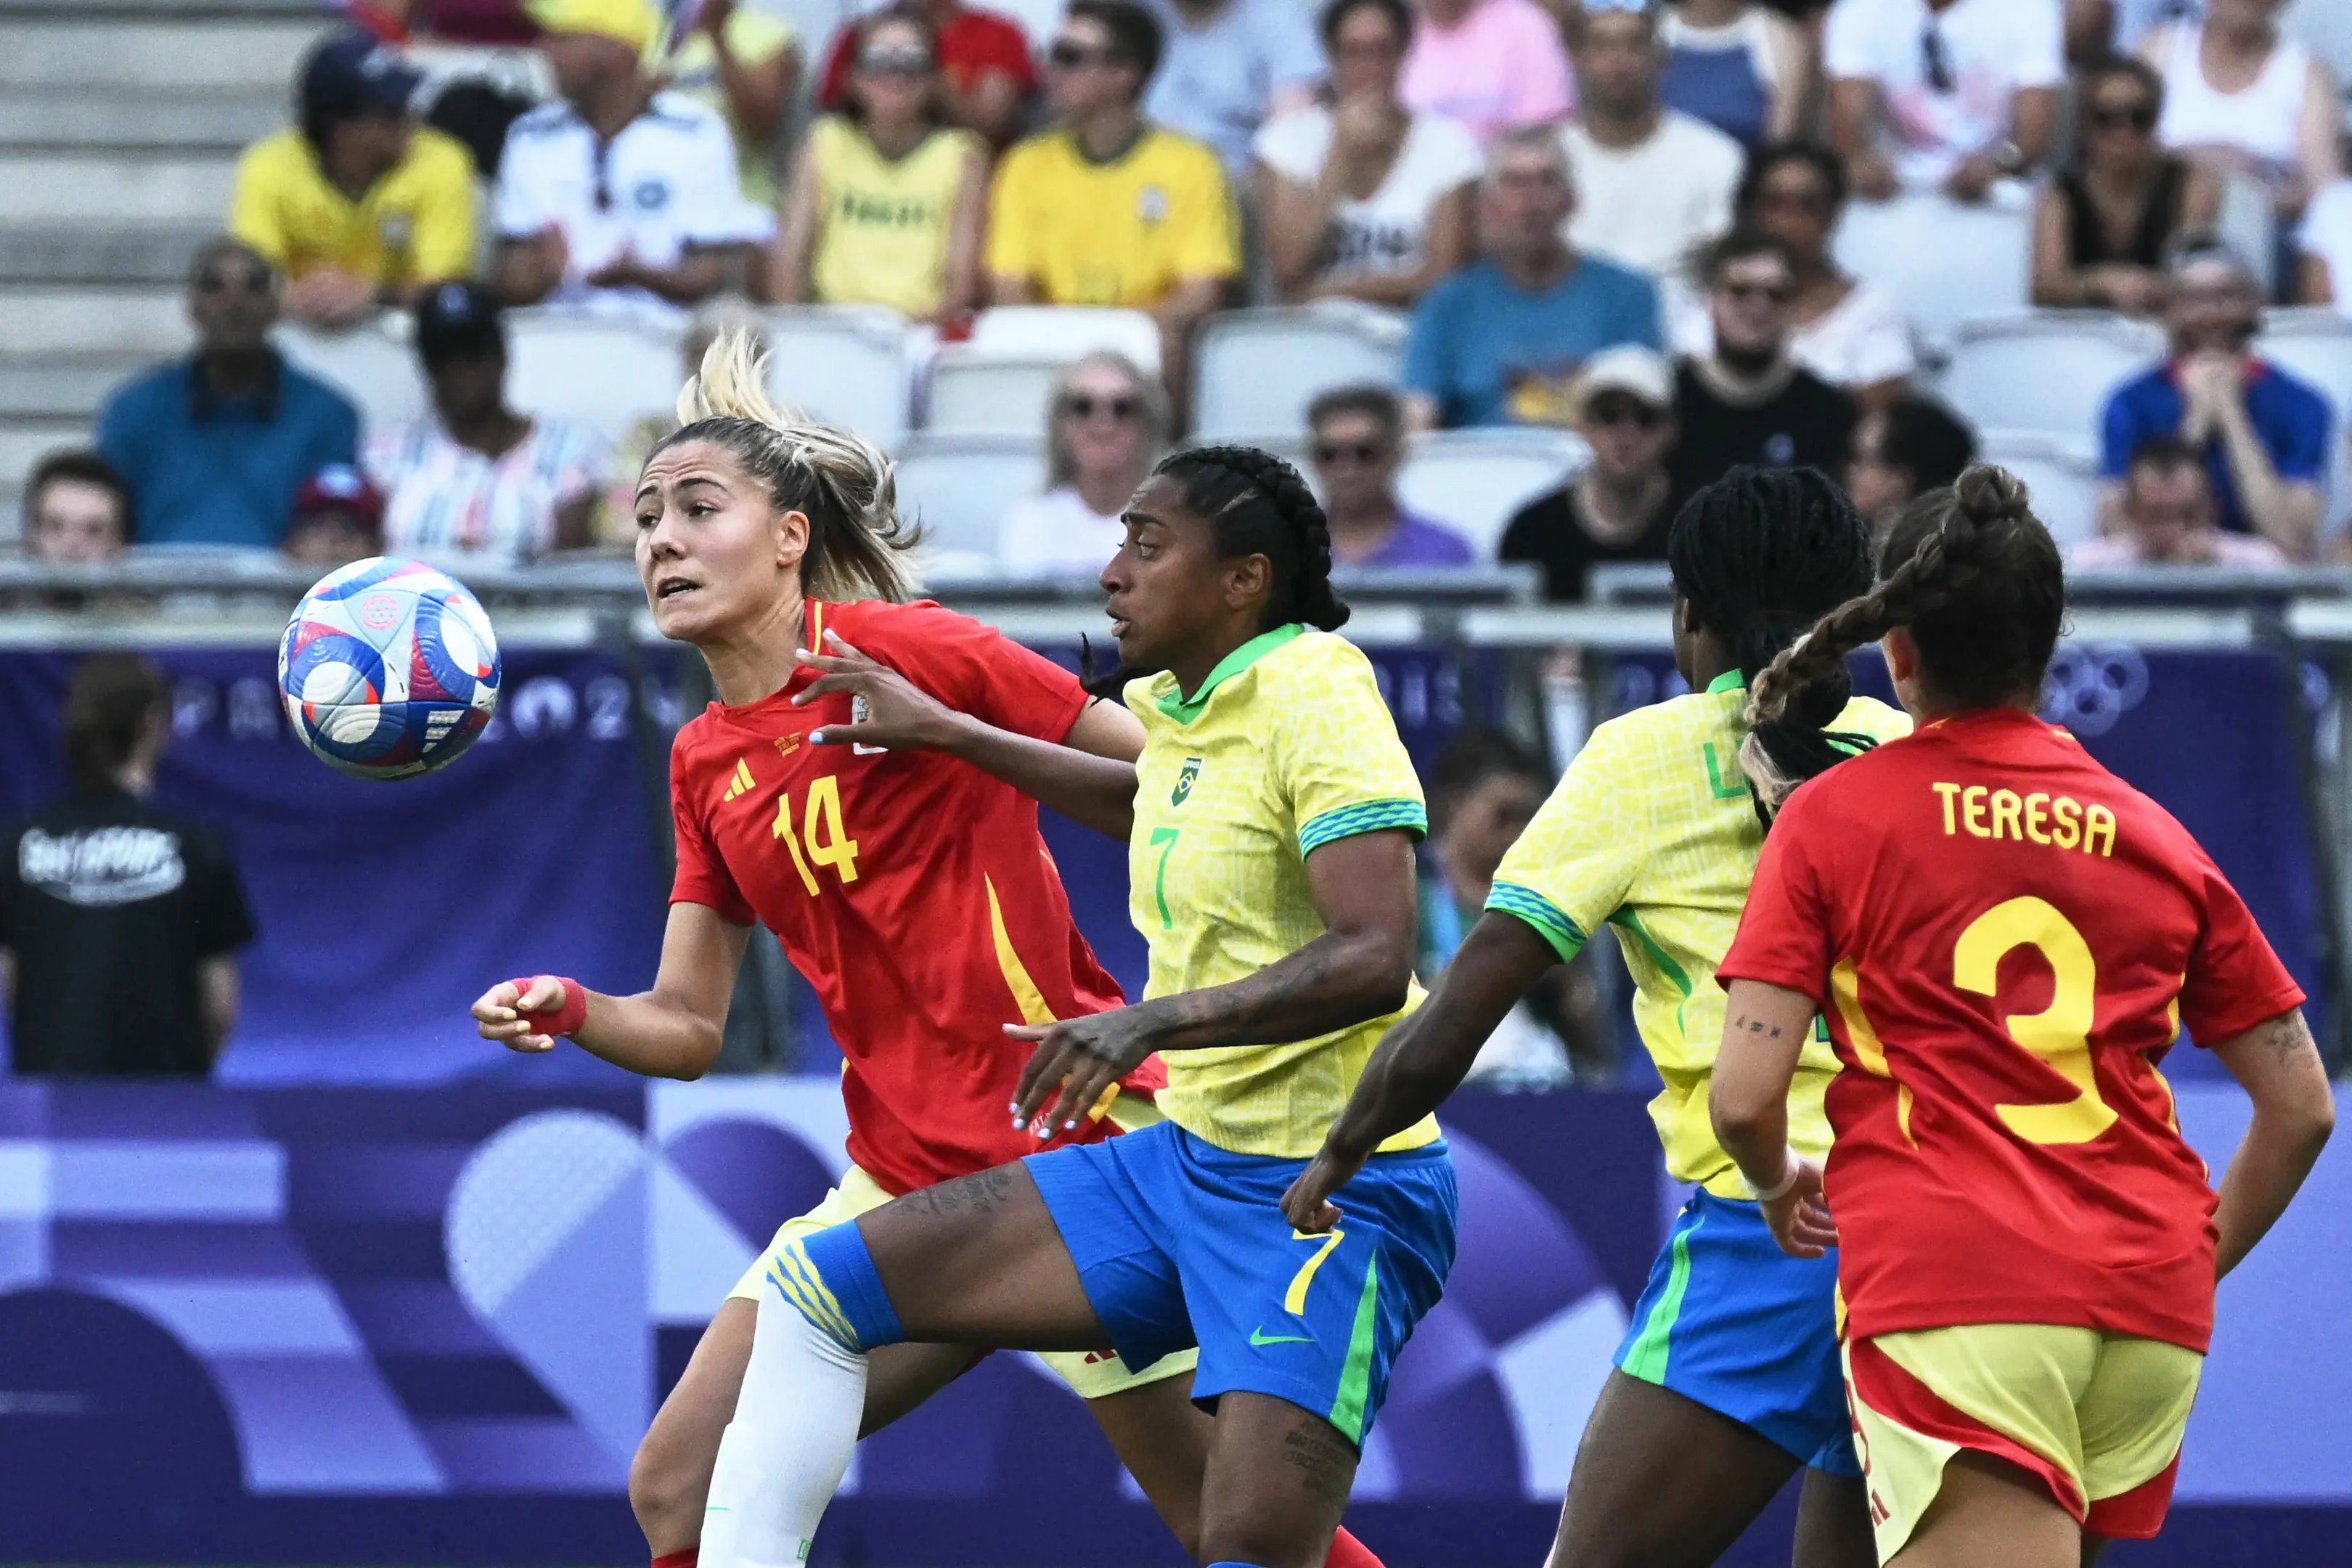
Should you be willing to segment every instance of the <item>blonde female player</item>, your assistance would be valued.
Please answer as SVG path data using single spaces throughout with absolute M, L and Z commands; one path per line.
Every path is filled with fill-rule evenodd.
M 1881 637 L 1898 694 L 1920 729 L 1787 793 L 1809 770 L 1751 755 L 1752 776 L 1768 801 L 1784 796 L 1734 944 L 1717 970 L 1729 994 L 1710 1108 L 1717 1134 L 1761 1197 L 1774 1237 L 1797 1258 L 1837 1245 L 1846 1377 L 1882 1562 L 1902 1568 L 2079 1568 L 2112 1537 L 2152 1537 L 2163 1521 L 2213 1319 L 2215 1287 L 2284 1211 L 2332 1127 L 2330 1090 L 2292 981 L 2228 881 L 2179 823 L 2035 714 L 2065 604 L 2061 557 L 2015 477 L 1985 465 L 1910 505 L 1886 539 L 1877 587 L 1835 610 L 1755 681 L 1750 712 L 1763 721 L 1841 668 L 1848 650 Z M 2156 1065 L 2185 1029 L 2247 1088 L 2253 1115 L 2216 1199 Z M 1786 1138 L 1790 1081 L 1816 1014 L 1826 1015 L 1843 1069 L 1830 1086 L 1827 1172 Z
M 546 1050 L 564 1037 L 607 1061 L 651 1076 L 694 1079 L 713 1061 L 751 921 L 757 916 L 815 987 L 843 1054 L 852 1170 L 815 1210 L 784 1225 L 778 1242 L 857 1215 L 905 1192 L 975 1172 L 1039 1146 L 1004 1119 L 1028 1051 L 1003 1031 L 1117 1008 L 1121 995 L 1077 931 L 1037 829 L 1034 804 L 954 756 L 919 752 L 876 755 L 810 743 L 816 731 L 851 717 L 847 696 L 801 700 L 813 677 L 795 655 L 842 635 L 908 671 L 923 689 L 1018 735 L 1126 760 L 1142 749 L 1141 726 L 1121 707 L 1090 702 L 1072 676 L 971 621 L 906 596 L 889 463 L 858 437 L 788 418 L 765 399 L 763 368 L 744 335 L 717 341 L 679 400 L 684 427 L 649 456 L 638 488 L 636 561 L 657 626 L 704 654 L 720 700 L 679 731 L 671 763 L 678 868 L 657 976 L 650 992 L 615 997 L 549 974 L 494 985 L 473 1007 L 482 1035 L 520 1050 Z M 631 1500 L 657 1565 L 689 1568 L 698 1550 L 711 1468 L 750 1354 L 760 1268 L 724 1303 L 646 1436 L 631 1472 Z M 1082 1397 L 1147 1495 L 1188 1550 L 1195 1542 L 1208 1423 L 1187 1404 L 1192 1356 L 1180 1352 L 1135 1367 L 1076 1348 L 1047 1361 Z M 900 1346 L 877 1358 L 861 1420 L 867 1432 L 906 1413 L 971 1364 L 970 1348 Z M 1114 1119 L 1157 1120 L 1145 1094 L 1165 1076 L 1139 1062 L 1108 1119 L 1109 1090 L 1056 1134 L 1056 1144 L 1099 1142 Z M 1360 1568 L 1378 1561 L 1343 1536 L 1332 1561 Z

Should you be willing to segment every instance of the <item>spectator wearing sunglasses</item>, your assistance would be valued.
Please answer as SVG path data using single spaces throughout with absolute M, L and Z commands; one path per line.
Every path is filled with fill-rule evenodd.
M 1126 356 L 1102 351 L 1069 365 L 1057 381 L 1047 420 L 1048 488 L 1043 495 L 1013 504 L 1001 525 L 998 545 L 999 566 L 1007 575 L 1032 579 L 1067 578 L 1091 581 L 1118 550 L 1124 536 L 1123 514 L 1167 438 L 1170 426 L 1167 401 L 1162 389 Z
M 1311 459 L 1323 498 L 1334 567 L 1362 569 L 1431 568 L 1469 565 L 1475 554 L 1468 542 L 1443 524 L 1408 511 L 1398 498 L 1395 481 L 1403 458 L 1404 414 L 1399 398 L 1384 386 L 1363 385 L 1330 389 L 1317 396 L 1308 408 Z
M 959 0 L 912 0 L 908 7 L 920 14 L 932 31 L 946 123 L 979 133 L 994 148 L 1008 147 L 1019 133 L 1022 118 L 1038 87 L 1029 39 L 1017 22 L 1003 15 L 962 5 Z M 845 105 L 861 28 L 853 21 L 837 31 L 824 66 L 818 100 L 824 110 L 837 113 Z
M 657 89 L 645 59 L 659 25 L 650 0 L 531 0 L 530 13 L 546 31 L 540 43 L 561 98 L 522 116 L 509 129 L 499 167 L 494 215 L 500 245 L 496 269 L 499 290 L 511 305 L 552 302 L 604 309 L 634 309 L 667 316 L 717 292 L 726 282 L 729 261 L 746 246 L 771 238 L 773 215 L 742 202 L 732 133 L 721 114 L 681 93 Z
M 1598 564 L 1665 561 L 1668 534 L 1680 500 L 1666 462 L 1677 438 L 1673 366 L 1654 349 L 1629 346 L 1609 350 L 1591 359 L 1571 388 L 1571 426 L 1590 446 L 1591 458 L 1565 486 L 1534 499 L 1512 517 L 1497 551 L 1502 561 L 1535 563 L 1542 570 L 1545 598 L 1559 604 L 1585 599 L 1591 569 Z
M 1406 0 L 1328 0 L 1320 25 L 1331 71 L 1332 104 L 1308 107 L 1269 121 L 1255 136 L 1256 185 L 1267 249 L 1282 297 L 1292 303 L 1334 297 L 1404 309 L 1467 260 L 1475 246 L 1472 201 L 1484 159 L 1469 128 L 1443 115 L 1408 109 L 1399 95 L 1399 74 L 1414 22 Z
M 238 161 L 230 229 L 287 278 L 285 313 L 307 324 L 331 330 L 350 326 L 383 306 L 404 306 L 427 286 L 467 274 L 475 251 L 476 204 L 471 159 L 460 143 L 437 131 L 415 124 L 409 109 L 422 75 L 367 33 L 352 29 L 328 35 L 307 57 L 296 88 L 297 124 L 257 142 Z
M 359 416 L 342 395 L 289 364 L 268 341 L 279 313 L 278 279 L 265 258 L 241 241 L 223 236 L 200 247 L 190 271 L 189 310 L 200 343 L 194 354 L 144 373 L 110 395 L 100 416 L 98 448 L 121 479 L 130 500 L 133 542 L 273 547 L 279 542 L 294 498 L 307 479 L 328 465 L 355 461 Z
M 2042 307 L 2096 307 L 2151 319 L 2161 312 L 2164 298 L 2163 258 L 2180 232 L 2210 228 L 2220 207 L 2221 183 L 2211 171 L 2161 149 L 2155 137 L 2164 95 L 2162 80 L 2144 60 L 2110 55 L 2084 70 L 2078 91 L 2078 164 L 2039 192 L 2036 205 L 2032 267 L 2032 302 Z
M 1676 402 L 1680 436 L 1670 467 L 1679 492 L 1689 495 L 1741 464 L 1776 468 L 1809 466 L 1834 473 L 1846 459 L 1859 412 L 1852 397 L 1796 363 L 1790 352 L 1790 309 L 1795 289 L 1794 263 L 1786 243 L 1759 230 L 1743 228 L 1716 243 L 1703 261 L 1713 333 L 1712 353 L 1681 362 L 1676 374 Z
M 1851 189 L 1864 200 L 1885 200 L 1901 192 L 1935 193 L 1969 205 L 1985 200 L 1999 182 L 2021 178 L 2042 162 L 2052 146 L 2058 93 L 2064 78 L 2061 7 L 2052 0 L 1835 0 L 1827 16 L 1823 58 L 1831 84 L 1831 139 L 1846 163 Z
M 1242 271 L 1237 215 L 1220 160 L 1209 146 L 1153 124 L 1138 107 L 1160 59 L 1160 30 L 1150 12 L 1128 0 L 1072 0 L 1048 57 L 1047 88 L 1055 123 L 1012 148 L 998 167 L 992 191 L 984 264 L 992 303 L 1104 306 L 1147 310 L 1160 329 L 1162 374 L 1180 409 L 1192 331 L 1222 300 L 1227 286 Z
M 859 40 L 842 111 L 821 118 L 810 130 L 783 215 L 777 253 L 774 292 L 782 302 L 886 305 L 917 322 L 938 323 L 967 315 L 978 302 L 980 248 L 986 207 L 985 144 L 976 133 L 944 124 L 942 90 L 929 25 L 912 10 L 889 10 L 856 23 Z

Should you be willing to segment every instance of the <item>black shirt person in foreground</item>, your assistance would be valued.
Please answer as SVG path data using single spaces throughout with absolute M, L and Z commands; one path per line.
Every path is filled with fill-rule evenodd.
M 147 799 L 170 731 L 168 690 L 152 663 L 129 655 L 100 655 L 79 666 L 68 689 L 62 728 L 72 787 L 62 799 L 0 831 L 0 973 L 9 1005 L 12 1069 L 18 1075 L 192 1077 L 207 1076 L 239 1010 L 237 951 L 253 940 L 254 929 L 239 878 L 219 835 Z

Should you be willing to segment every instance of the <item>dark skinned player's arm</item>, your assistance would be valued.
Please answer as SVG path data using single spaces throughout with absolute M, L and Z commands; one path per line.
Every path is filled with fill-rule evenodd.
M 1279 961 L 1242 980 L 1052 1025 L 1007 1030 L 1017 1037 L 1042 1042 L 1021 1082 L 1018 1120 L 1025 1121 L 1064 1084 L 1058 1118 L 1073 1120 L 1147 1053 L 1300 1041 L 1346 1028 L 1397 1009 L 1409 994 L 1417 922 L 1412 839 L 1402 830 L 1381 830 L 1335 839 L 1314 849 L 1304 860 L 1309 891 L 1325 932 Z

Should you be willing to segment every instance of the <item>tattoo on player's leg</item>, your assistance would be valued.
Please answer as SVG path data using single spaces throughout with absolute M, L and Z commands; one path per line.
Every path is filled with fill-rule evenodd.
M 940 1216 L 966 1210 L 985 1215 L 1007 1203 L 1016 1184 L 1013 1171 L 1000 1167 L 924 1189 L 912 1196 L 912 1201 L 920 1203 L 929 1213 Z
M 1309 1415 L 1284 1437 L 1284 1463 L 1299 1471 L 1305 1489 L 1336 1507 L 1344 1508 L 1348 1501 L 1356 1456 L 1336 1431 L 1321 1421 Z

